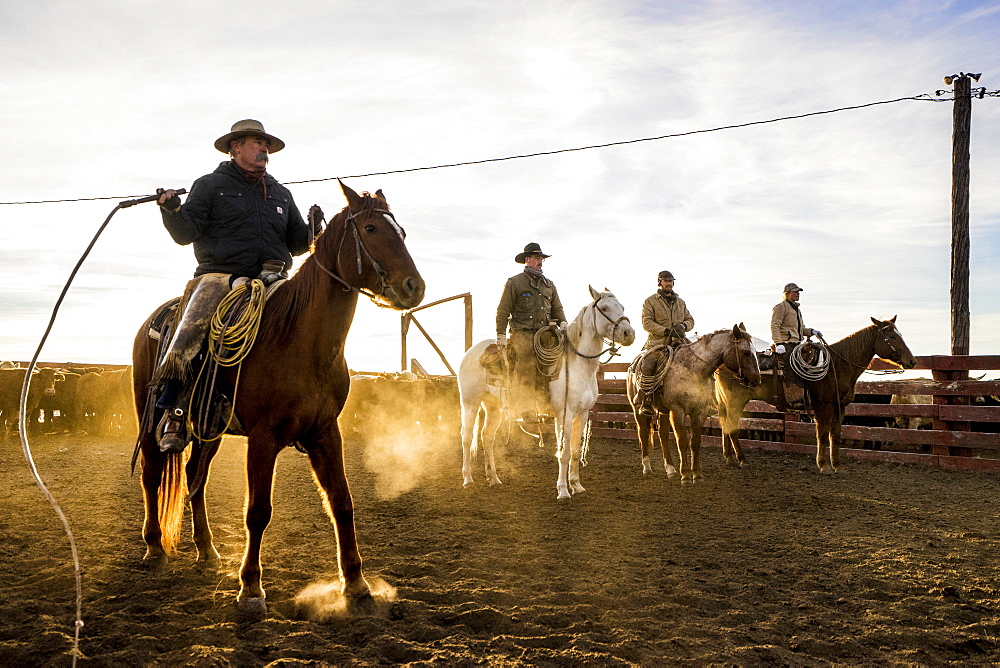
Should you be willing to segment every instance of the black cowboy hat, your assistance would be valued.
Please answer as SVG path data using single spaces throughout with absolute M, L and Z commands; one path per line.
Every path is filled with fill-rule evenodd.
M 546 259 L 551 256 L 543 253 L 539 244 L 533 242 L 528 244 L 524 247 L 524 251 L 516 255 L 514 259 L 516 263 L 524 264 L 527 256 L 532 255 L 539 255 Z
M 661 280 L 669 280 L 674 281 L 675 279 L 673 274 L 670 271 L 664 270 L 659 272 L 657 278 L 657 283 Z
M 269 141 L 268 148 L 268 153 L 275 153 L 281 150 L 285 146 L 284 142 L 276 137 L 265 132 L 262 124 L 258 121 L 251 119 L 248 119 L 239 121 L 232 125 L 231 131 L 216 140 L 214 144 L 215 148 L 221 152 L 229 154 L 230 148 L 230 142 L 235 139 L 250 135 L 265 137 Z

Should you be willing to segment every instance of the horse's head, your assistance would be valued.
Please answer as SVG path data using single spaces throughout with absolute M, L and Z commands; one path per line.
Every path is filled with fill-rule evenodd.
M 880 321 L 871 317 L 872 322 L 878 331 L 879 335 L 875 345 L 875 354 L 882 359 L 886 359 L 898 364 L 907 370 L 916 367 L 916 361 L 895 325 L 896 315 L 886 321 Z
M 617 299 L 610 291 L 598 292 L 592 286 L 588 286 L 591 295 L 594 300 L 594 310 L 598 314 L 595 318 L 595 326 L 602 337 L 614 345 L 619 345 L 629 346 L 634 342 L 636 334 L 624 312 L 624 308 Z
M 732 330 L 732 344 L 725 352 L 723 358 L 724 365 L 739 378 L 741 382 L 750 387 L 758 386 L 761 382 L 761 376 L 757 356 L 752 345 L 752 337 L 747 333 L 743 323 L 734 326 Z
M 405 233 L 392 214 L 380 189 L 374 195 L 364 192 L 360 195 L 344 184 L 339 183 L 349 204 L 330 221 L 328 228 L 317 240 L 317 247 L 314 256 L 321 268 L 345 287 L 369 296 L 376 303 L 400 310 L 412 308 L 420 304 L 424 295 L 425 285 L 405 245 Z

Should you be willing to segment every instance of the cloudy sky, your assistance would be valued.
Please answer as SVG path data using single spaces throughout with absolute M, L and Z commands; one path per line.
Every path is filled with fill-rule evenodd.
M 283 182 L 350 176 L 655 137 L 935 93 L 945 74 L 983 71 L 979 86 L 1000 89 L 996 37 L 1000 32 L 1000 4 L 982 1 L 625 2 L 576 0 L 215 2 L 39 1 L 0 5 L 0 116 L 6 141 L 0 179 L 0 202 L 138 196 L 164 187 L 186 187 L 225 158 L 211 146 L 237 119 L 256 118 L 288 145 L 271 162 L 270 171 Z M 494 336 L 494 312 L 504 280 L 521 269 L 512 257 L 532 240 L 553 256 L 545 265 L 571 315 L 587 303 L 587 284 L 615 291 L 635 325 L 660 269 L 670 269 L 702 333 L 741 322 L 766 339 L 770 312 L 787 281 L 800 283 L 805 320 L 832 341 L 893 314 L 915 355 L 950 352 L 950 218 L 952 102 L 904 101 L 770 124 L 489 164 L 347 179 L 356 191 L 382 189 L 408 234 L 408 245 L 427 282 L 427 302 L 471 291 L 476 340 Z M 191 249 L 172 243 L 153 204 L 119 211 L 75 279 L 40 359 L 125 364 L 136 329 L 154 307 L 179 292 L 195 267 Z M 72 268 L 118 199 L 71 203 L 0 205 L 0 358 L 30 360 Z M 971 204 L 971 353 L 1000 354 L 1000 97 L 973 104 Z M 347 349 L 354 370 L 399 369 L 399 315 L 361 302 Z M 420 318 L 457 368 L 462 352 L 462 306 L 456 302 L 422 312 Z M 331 215 L 345 204 L 334 180 L 289 186 L 302 210 L 317 202 Z M 435 353 L 412 331 L 409 350 L 432 374 L 445 372 Z

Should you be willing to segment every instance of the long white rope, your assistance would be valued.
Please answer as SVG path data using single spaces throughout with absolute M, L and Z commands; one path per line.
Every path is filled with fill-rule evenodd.
M 810 345 L 819 352 L 814 363 L 805 359 L 803 352 L 804 344 L 795 345 L 789 356 L 790 365 L 797 375 L 806 381 L 818 381 L 826 377 L 830 366 L 831 358 L 828 347 L 822 343 L 817 342 Z

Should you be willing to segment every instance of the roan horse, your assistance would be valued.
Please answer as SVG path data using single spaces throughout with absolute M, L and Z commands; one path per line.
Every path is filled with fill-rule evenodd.
M 580 481 L 583 435 L 591 409 L 598 396 L 597 373 L 606 340 L 614 348 L 634 342 L 635 332 L 616 297 L 609 291 L 599 292 L 589 287 L 593 302 L 582 309 L 566 330 L 565 346 L 557 375 L 549 384 L 549 399 L 554 412 L 559 468 L 557 482 L 557 499 L 566 499 L 585 490 Z M 490 384 L 490 375 L 478 360 L 491 341 L 485 340 L 470 348 L 461 362 L 458 379 L 462 410 L 463 486 L 473 484 L 472 461 L 481 440 L 484 446 L 486 475 L 491 486 L 502 484 L 497 476 L 494 455 L 495 438 L 502 423 L 502 408 L 499 385 Z
M 856 382 L 874 356 L 889 360 L 907 369 L 914 368 L 916 361 L 897 330 L 894 317 L 886 322 L 871 318 L 873 324 L 829 345 L 830 365 L 825 377 L 819 380 L 805 382 L 806 395 L 815 414 L 817 446 L 816 463 L 822 473 L 838 472 L 841 468 L 840 439 L 842 422 L 846 408 L 854 399 Z M 774 399 L 770 382 L 753 389 L 741 385 L 732 374 L 720 370 L 717 374 L 717 398 L 723 435 L 723 448 L 732 450 L 737 458 L 745 465 L 738 437 L 739 420 L 747 403 L 753 398 L 769 402 Z
M 695 342 L 679 346 L 673 355 L 659 389 L 654 396 L 653 406 L 657 414 L 657 430 L 666 471 L 669 477 L 676 475 L 670 457 L 667 438 L 668 418 L 677 442 L 682 484 L 692 484 L 702 479 L 701 464 L 701 438 L 706 418 L 714 406 L 713 374 L 722 364 L 749 387 L 760 383 L 760 371 L 756 356 L 751 345 L 751 337 L 741 325 L 734 325 L 732 330 L 724 329 L 699 337 Z M 640 443 L 644 476 L 652 472 L 650 461 L 653 416 L 641 415 L 635 402 L 636 388 L 633 373 L 627 375 L 627 391 L 637 426 Z
M 395 221 L 381 192 L 359 195 L 341 183 L 348 204 L 317 239 L 314 253 L 269 299 L 264 310 L 257 339 L 238 372 L 237 367 L 220 368 L 217 383 L 234 400 L 234 414 L 247 437 L 248 499 L 246 509 L 247 542 L 240 575 L 239 608 L 246 613 L 266 613 L 265 593 L 261 585 L 261 540 L 272 513 L 271 489 L 276 457 L 286 447 L 293 445 L 307 454 L 335 527 L 345 596 L 350 604 L 369 609 L 372 603 L 370 588 L 363 575 L 355 530 L 353 503 L 345 473 L 338 417 L 349 393 L 349 372 L 344 356 L 345 341 L 355 313 L 359 292 L 395 309 L 415 308 L 423 298 L 424 283 L 406 248 L 404 231 Z M 194 481 L 202 454 L 208 448 L 206 472 L 218 443 L 194 441 L 184 483 L 182 453 L 162 454 L 150 429 L 139 440 L 145 510 L 143 537 L 148 548 L 143 560 L 155 566 L 164 564 L 177 545 L 187 485 Z M 155 399 L 147 389 L 156 361 L 156 343 L 149 335 L 152 317 L 138 330 L 133 351 L 135 396 L 138 414 L 143 417 L 147 402 Z M 204 483 L 191 490 L 192 525 L 199 561 L 214 566 L 219 562 L 207 516 Z

